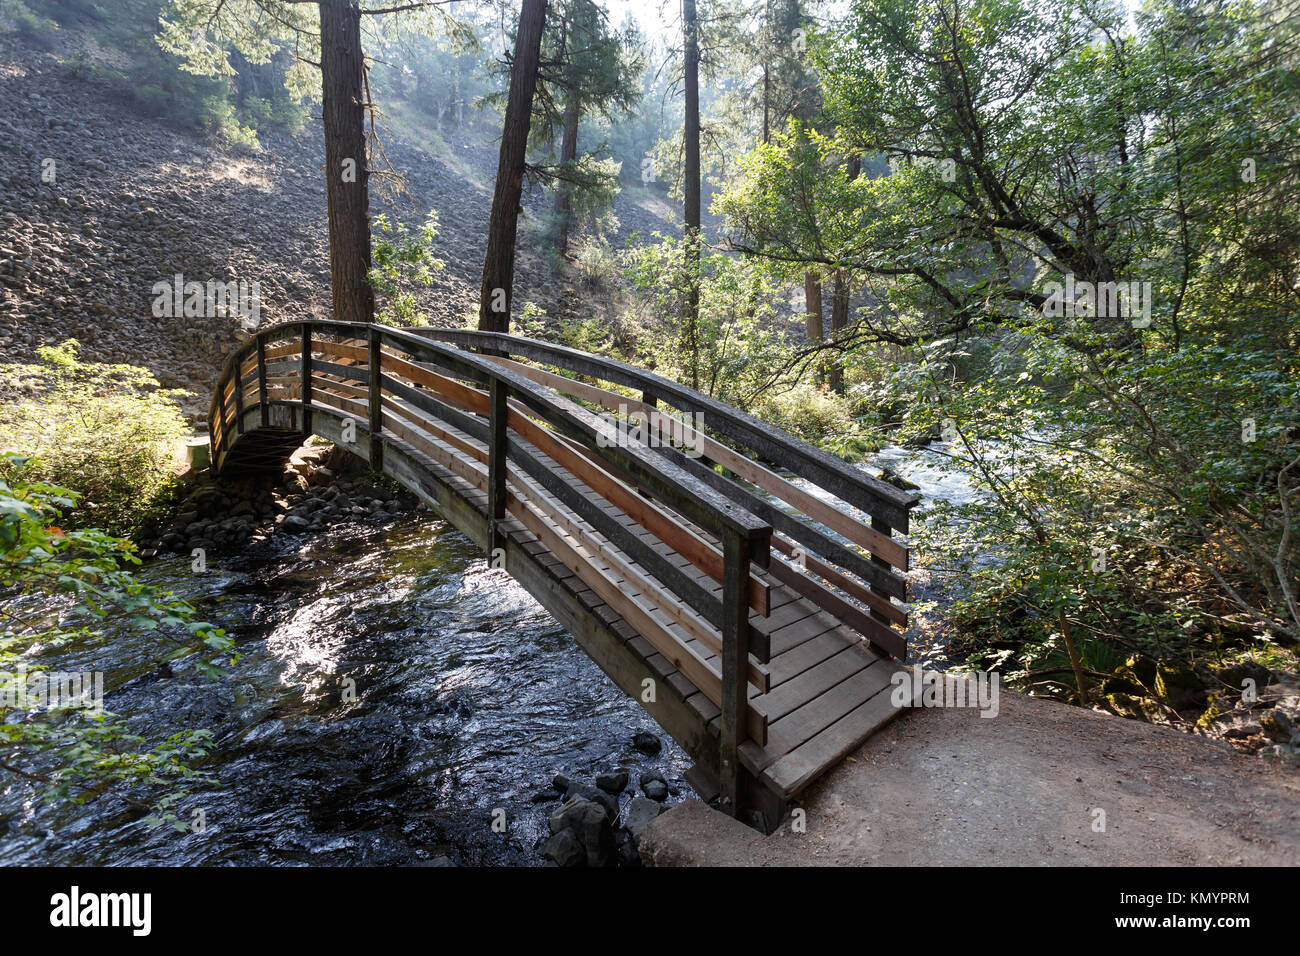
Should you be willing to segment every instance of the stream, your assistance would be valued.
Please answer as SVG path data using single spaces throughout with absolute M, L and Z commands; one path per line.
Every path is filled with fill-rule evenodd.
M 348 523 L 311 536 L 275 535 L 237 555 L 213 556 L 205 573 L 191 571 L 189 556 L 160 557 L 141 568 L 142 580 L 183 595 L 236 638 L 241 658 L 228 679 L 213 682 L 181 666 L 160 669 L 162 639 L 107 622 L 104 641 L 41 658 L 46 670 L 104 671 L 106 710 L 129 717 L 131 728 L 153 740 L 191 727 L 212 729 L 216 746 L 202 765 L 215 782 L 186 796 L 174 810 L 180 820 L 202 822 L 190 832 L 145 825 L 143 812 L 111 797 L 82 806 L 43 802 L 29 785 L 0 774 L 0 865 L 415 865 L 437 861 L 466 865 L 536 865 L 556 802 L 533 802 L 556 773 L 584 780 L 621 768 L 631 773 L 630 799 L 641 771 L 657 770 L 668 780 L 674 802 L 691 793 L 682 778 L 691 761 L 641 708 L 616 687 L 553 619 L 504 571 L 490 570 L 470 540 L 426 511 L 382 523 Z M 890 447 L 862 465 L 875 472 L 884 466 L 919 486 L 921 498 L 963 499 L 970 486 L 937 465 L 936 451 Z M 653 732 L 664 743 L 661 753 L 648 757 L 631 746 L 634 733 Z M 921 574 L 918 601 L 935 596 Z

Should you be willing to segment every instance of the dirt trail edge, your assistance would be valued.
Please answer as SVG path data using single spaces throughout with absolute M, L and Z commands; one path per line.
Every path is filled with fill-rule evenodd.
M 680 804 L 650 823 L 639 850 L 648 865 L 1300 865 L 1300 772 L 1272 761 L 1238 754 L 1226 743 L 1003 691 L 997 717 L 981 718 L 975 709 L 918 709 L 902 714 L 805 794 L 806 832 L 792 832 L 791 820 L 766 837 L 694 800 Z M 1098 832 L 1099 811 L 1104 811 L 1105 832 Z

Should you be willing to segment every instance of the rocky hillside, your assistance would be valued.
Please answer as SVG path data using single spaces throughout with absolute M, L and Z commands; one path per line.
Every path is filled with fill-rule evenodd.
M 269 139 L 256 153 L 231 153 L 193 134 L 136 114 L 108 87 L 64 66 L 60 54 L 33 50 L 0 36 L 0 361 L 27 360 L 37 345 L 76 337 L 87 359 L 144 364 L 166 385 L 194 390 L 188 409 L 198 421 L 221 361 L 238 340 L 238 323 L 232 318 L 155 318 L 153 285 L 179 274 L 187 281 L 259 282 L 262 321 L 272 322 L 330 315 L 323 150 L 318 127 L 311 124 L 300 139 Z M 457 157 L 451 165 L 396 137 L 386 142 L 387 157 L 406 180 L 409 197 L 375 197 L 376 209 L 416 225 L 433 209 L 441 221 L 435 253 L 446 262 L 419 305 L 435 324 L 460 324 L 475 309 L 496 157 L 495 142 L 463 135 L 448 140 Z M 515 302 L 536 302 L 552 320 L 603 314 L 611 296 L 554 274 L 521 226 L 522 247 L 516 275 Z M 622 234 L 666 230 L 664 203 L 637 203 L 625 198 L 617 211 Z M 530 203 L 535 209 L 547 200 L 536 195 Z

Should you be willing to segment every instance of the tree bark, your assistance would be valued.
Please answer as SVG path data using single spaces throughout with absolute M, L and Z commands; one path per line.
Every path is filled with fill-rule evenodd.
M 688 371 L 691 388 L 699 388 L 699 346 L 698 335 L 700 276 L 701 179 L 700 170 L 700 126 L 698 72 L 699 57 L 696 0 L 682 0 L 684 43 L 684 89 L 685 93 L 684 144 L 684 229 L 685 251 L 684 261 L 686 294 L 683 306 L 683 328 L 690 366 Z
M 821 276 L 816 270 L 805 271 L 804 280 L 807 339 L 810 345 L 824 342 L 824 327 Z M 823 358 L 819 356 L 816 363 L 818 381 L 824 380 Z
M 350 0 L 321 0 L 320 4 L 322 103 L 326 163 L 329 242 L 333 316 L 337 321 L 374 322 L 375 300 L 368 278 L 371 263 L 368 176 L 363 85 L 364 62 L 361 44 L 359 8 Z
M 519 21 L 490 220 L 480 294 L 479 330 L 509 332 L 517 229 L 533 100 L 536 87 L 541 40 L 548 0 L 523 0 Z
M 847 327 L 848 323 L 850 289 L 846 269 L 840 266 L 834 274 L 831 309 L 831 338 L 835 339 L 836 335 Z M 836 354 L 831 356 L 828 362 L 829 372 L 829 383 L 836 392 L 843 391 L 843 360 L 841 355 Z
M 561 153 L 561 164 L 570 169 L 577 156 L 577 137 L 581 110 L 576 92 L 571 92 L 566 103 L 563 119 L 563 133 Z M 572 217 L 572 203 L 573 183 L 560 181 L 555 199 L 556 242 L 561 257 L 567 254 L 568 242 Z

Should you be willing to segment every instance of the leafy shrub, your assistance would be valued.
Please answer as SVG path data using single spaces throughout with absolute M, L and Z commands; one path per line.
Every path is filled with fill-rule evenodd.
M 434 257 L 432 251 L 437 232 L 437 214 L 432 211 L 418 231 L 410 229 L 401 222 L 390 222 L 383 213 L 373 217 L 372 248 L 372 267 L 368 277 L 377 299 L 376 321 L 393 326 L 428 325 L 427 316 L 417 308 L 418 288 L 432 285 L 433 272 L 444 268 L 444 262 Z
M 37 364 L 7 366 L 3 378 L 15 384 L 16 399 L 0 405 L 0 428 L 7 450 L 29 459 L 28 473 L 32 479 L 79 489 L 82 504 L 68 519 L 75 525 L 100 527 L 123 534 L 156 511 L 174 479 L 172 463 L 177 443 L 189 433 L 176 400 L 186 392 L 161 388 L 151 373 L 140 367 L 82 362 L 77 357 L 78 342 L 72 338 L 55 347 L 39 347 Z M 6 465 L 0 464 L 0 477 L 6 477 Z
M 147 115 L 160 117 L 168 114 L 171 108 L 172 95 L 166 91 L 156 86 L 144 85 L 134 89 L 133 96 L 135 104 L 139 110 Z
M 110 618 L 122 618 L 136 628 L 157 632 L 172 649 L 165 660 L 189 659 L 200 673 L 215 678 L 226 674 L 217 660 L 235 659 L 233 642 L 219 627 L 197 619 L 195 609 L 184 601 L 137 581 L 130 567 L 140 564 L 132 543 L 92 529 L 63 531 L 61 511 L 74 506 L 79 494 L 30 477 L 32 468 L 17 457 L 5 455 L 0 463 L 9 480 L 0 479 L 0 591 L 7 599 L 0 630 L 0 765 L 18 769 L 25 780 L 42 786 L 46 796 L 81 803 L 110 791 L 154 797 L 152 822 L 186 826 L 169 810 L 202 775 L 189 764 L 209 751 L 212 735 L 208 730 L 183 731 L 151 745 L 87 693 L 81 701 L 27 699 L 30 677 L 46 668 L 22 666 L 36 654 L 45 657 L 70 644 L 80 650 L 101 640 L 97 624 Z
M 780 392 L 768 392 L 754 405 L 753 412 L 757 417 L 811 443 L 824 446 L 857 436 L 859 430 L 857 422 L 850 415 L 848 402 L 841 396 L 822 388 L 800 386 Z
M 582 281 L 592 286 L 612 285 L 617 275 L 617 259 L 607 240 L 602 236 L 587 236 L 580 242 L 576 255 L 576 263 L 579 275 Z
M 0 4 L 0 15 L 13 21 L 16 31 L 28 42 L 42 49 L 53 50 L 59 25 L 55 20 L 37 14 L 20 0 L 7 0 Z

